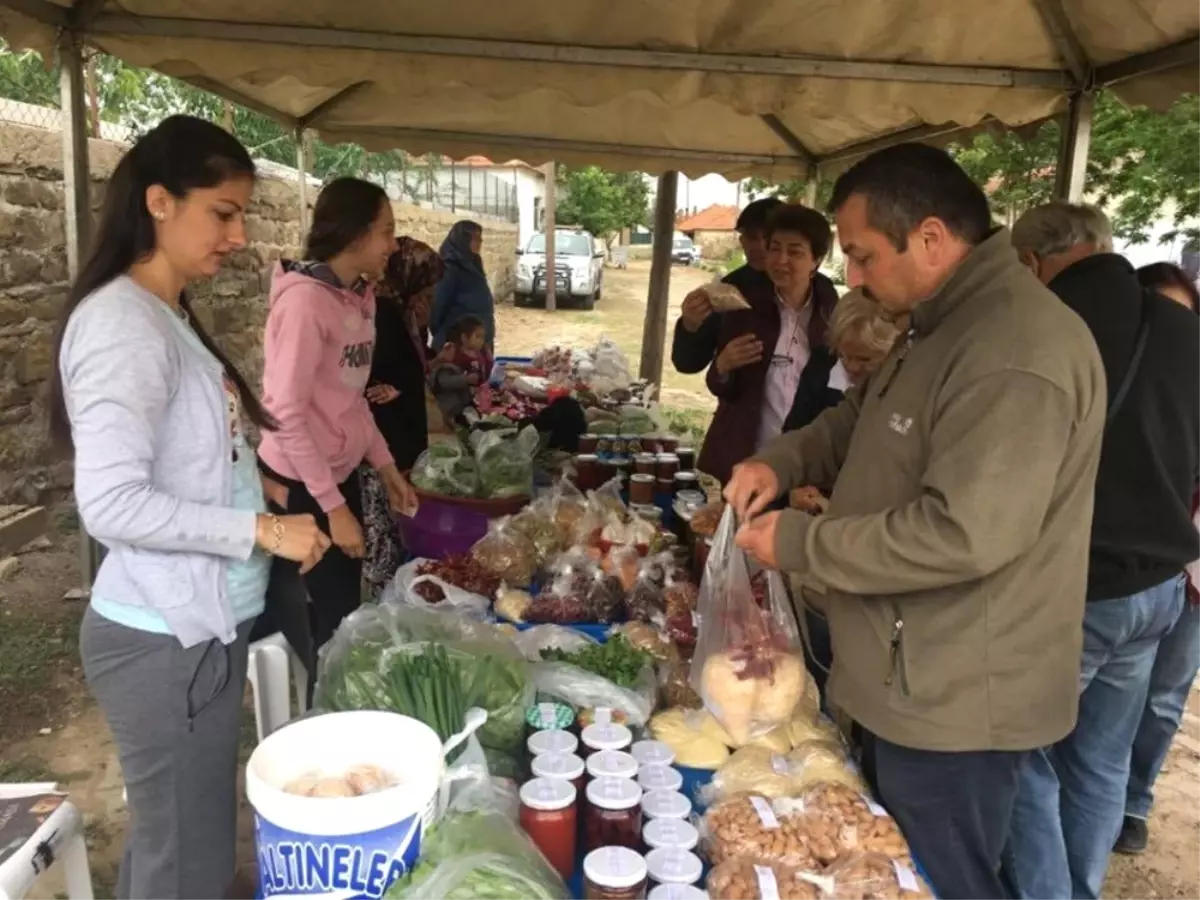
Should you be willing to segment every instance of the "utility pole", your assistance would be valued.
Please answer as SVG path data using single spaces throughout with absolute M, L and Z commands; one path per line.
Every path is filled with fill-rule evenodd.
M 554 162 L 548 162 L 543 168 L 545 177 L 544 198 L 544 218 L 546 285 L 546 295 L 545 308 L 549 311 L 556 311 L 556 168 Z

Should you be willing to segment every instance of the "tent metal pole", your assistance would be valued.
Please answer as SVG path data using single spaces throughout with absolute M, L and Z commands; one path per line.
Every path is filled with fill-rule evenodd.
M 63 140 L 63 169 L 65 204 L 65 234 L 69 278 L 73 281 L 78 277 L 91 236 L 92 226 L 90 191 L 90 174 L 84 74 L 83 47 L 77 35 L 68 31 L 63 34 L 59 42 L 61 123 Z M 103 556 L 103 549 L 87 533 L 81 520 L 79 530 L 80 593 L 84 596 L 89 594 Z
M 305 128 L 299 127 L 294 131 L 297 150 L 298 190 L 300 241 L 300 246 L 304 245 L 309 228 L 309 212 L 307 175 L 310 163 Z
M 818 182 L 818 176 L 815 168 L 810 171 L 808 179 L 805 184 L 803 198 L 804 205 L 814 210 L 817 204 Z
M 1087 161 L 1091 136 L 1094 95 L 1087 92 L 1078 92 L 1070 96 L 1067 112 L 1063 119 L 1060 131 L 1060 141 L 1055 183 L 1055 198 L 1074 203 L 1081 202 L 1084 195 Z
M 643 333 L 639 377 L 661 387 L 662 381 L 664 347 L 666 336 L 671 268 L 671 256 L 673 244 L 678 180 L 678 171 L 671 170 L 659 175 L 657 190 L 652 249 L 652 264 Z
M 557 199 L 556 164 L 552 160 L 544 165 L 544 231 L 545 283 L 545 310 L 555 311 L 557 307 L 556 282 L 557 278 L 556 241 L 557 221 Z

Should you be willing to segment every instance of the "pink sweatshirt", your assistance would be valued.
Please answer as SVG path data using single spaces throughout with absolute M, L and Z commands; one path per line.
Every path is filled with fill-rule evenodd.
M 377 469 L 394 461 L 376 425 L 365 396 L 375 343 L 375 298 L 370 288 L 362 295 L 277 265 L 272 280 L 265 337 L 264 404 L 280 425 L 277 431 L 265 432 L 259 451 L 260 458 L 279 474 L 302 482 L 327 513 L 346 503 L 338 487 L 365 459 Z

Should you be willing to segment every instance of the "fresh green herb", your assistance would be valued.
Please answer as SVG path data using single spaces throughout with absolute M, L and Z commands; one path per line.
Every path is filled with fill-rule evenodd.
M 571 653 L 555 648 L 545 649 L 540 652 L 543 660 L 568 663 L 605 678 L 622 688 L 630 688 L 636 685 L 640 674 L 646 665 L 653 662 L 652 655 L 631 645 L 624 635 L 617 634 L 602 644 L 592 644 Z

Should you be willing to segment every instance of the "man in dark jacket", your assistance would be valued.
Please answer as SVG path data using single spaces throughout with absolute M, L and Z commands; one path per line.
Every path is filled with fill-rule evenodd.
M 1183 570 L 1200 552 L 1190 508 L 1200 464 L 1200 332 L 1196 316 L 1180 305 L 1140 286 L 1131 263 L 1112 252 L 1111 226 L 1096 208 L 1057 202 L 1030 210 L 1016 223 L 1011 237 L 1022 259 L 1088 326 L 1100 352 L 1108 388 L 1108 411 L 1096 488 L 1090 549 L 1078 723 L 1073 733 L 1043 754 L 1035 754 L 1024 772 L 1012 830 L 1010 868 L 1022 896 L 1098 898 L 1112 845 L 1122 825 L 1130 752 L 1143 708 L 1157 644 L 1176 622 L 1185 601 Z
M 694 291 L 686 297 L 673 335 L 672 362 L 680 373 L 693 374 L 708 370 L 706 382 L 719 404 L 699 456 L 698 468 L 726 483 L 734 466 L 749 457 L 757 448 L 771 366 L 779 361 L 775 351 L 781 332 L 783 314 L 776 286 L 766 271 L 772 216 L 782 211 L 787 219 L 786 228 L 807 244 L 818 265 L 829 248 L 829 225 L 820 214 L 802 207 L 786 205 L 775 197 L 752 202 L 740 214 L 736 225 L 747 262 L 722 280 L 738 289 L 751 308 L 716 314 L 704 289 Z M 825 329 L 838 296 L 829 278 L 815 271 L 811 275 L 811 307 L 804 314 L 808 358 L 801 373 L 794 400 L 781 425 L 784 431 L 804 426 L 823 410 L 824 389 L 836 359 L 825 343 Z

